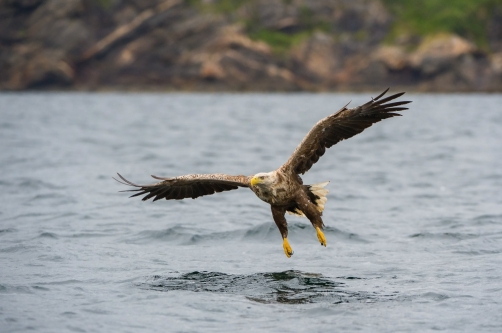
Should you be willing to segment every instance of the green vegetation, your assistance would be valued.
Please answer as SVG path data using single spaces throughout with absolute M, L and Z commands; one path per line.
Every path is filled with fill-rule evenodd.
M 95 3 L 100 7 L 104 9 L 110 9 L 112 5 L 112 0 L 94 0 Z
M 310 36 L 311 33 L 306 31 L 292 34 L 283 33 L 283 32 L 265 29 L 261 29 L 249 33 L 250 38 L 254 40 L 259 40 L 263 41 L 272 47 L 273 52 L 278 54 L 282 54 L 288 51 L 291 47 L 300 43 L 301 41 Z
M 247 2 L 249 2 L 246 0 L 218 0 L 217 2 L 216 0 L 212 6 L 218 11 L 224 13 L 230 13 L 236 10 L 242 5 Z
M 189 5 L 190 6 L 199 6 L 201 2 L 200 0 L 185 0 L 185 3 Z
M 481 47 L 487 47 L 487 39 L 486 35 L 487 23 L 494 7 L 501 4 L 501 0 L 456 0 L 452 1 L 438 0 L 382 0 L 394 15 L 396 19 L 395 24 L 389 37 L 390 41 L 401 34 L 415 34 L 423 36 L 442 32 L 455 33 L 474 41 Z
M 259 26 L 258 20 L 256 19 L 246 23 L 248 35 L 254 40 L 259 40 L 263 41 L 272 47 L 272 50 L 277 54 L 284 54 L 293 46 L 298 44 L 302 41 L 310 36 L 316 31 L 329 31 L 330 27 L 328 23 L 317 19 L 312 11 L 307 7 L 304 6 L 299 9 L 298 25 L 300 29 L 295 32 L 286 32 L 268 29 Z
M 300 31 L 293 33 L 288 33 L 280 31 L 263 28 L 256 28 L 248 29 L 248 34 L 251 39 L 256 40 L 260 40 L 266 43 L 271 46 L 274 53 L 279 54 L 284 54 L 292 47 L 299 44 L 304 40 L 311 36 L 315 31 L 327 31 L 326 27 L 320 25 L 316 27 L 315 26 L 308 29 L 303 29 Z
M 386 41 L 392 43 L 399 35 L 412 35 L 425 36 L 440 33 L 453 33 L 458 34 L 473 41 L 479 46 L 486 49 L 488 44 L 487 39 L 487 25 L 491 18 L 492 13 L 495 6 L 502 6 L 502 0 L 381 0 L 395 17 L 395 23 Z M 245 23 L 248 33 L 252 39 L 261 40 L 269 44 L 275 52 L 282 53 L 316 31 L 331 32 L 330 23 L 319 20 L 307 6 L 299 7 L 298 24 L 300 31 L 290 32 L 289 33 L 265 28 L 259 24 L 259 19 L 252 19 Z M 207 3 L 201 0 L 184 0 L 188 3 L 204 11 L 216 13 L 229 14 L 233 13 L 245 4 L 249 4 L 251 9 L 255 0 L 215 0 Z M 354 36 L 359 40 L 364 40 L 370 32 L 362 31 Z M 93 0 L 99 3 L 106 4 L 112 0 Z M 293 0 L 281 0 L 289 5 Z
M 329 24 L 325 22 L 320 22 L 309 8 L 304 6 L 300 8 L 298 20 L 299 21 L 300 31 L 290 33 L 265 28 L 261 26 L 257 17 L 242 21 L 250 38 L 254 40 L 260 40 L 271 46 L 273 51 L 277 54 L 284 54 L 292 47 L 311 35 L 316 30 L 329 31 Z M 227 14 L 231 14 L 247 3 L 251 6 L 249 10 L 253 11 L 253 0 L 217 0 L 205 3 L 200 0 L 185 0 L 187 4 L 196 8 L 204 12 Z M 292 2 L 292 0 L 282 0 L 286 3 Z
M 217 0 L 213 2 L 204 3 L 200 0 L 185 0 L 189 5 L 197 7 L 202 10 L 210 12 L 222 13 L 226 14 L 231 13 L 241 7 L 245 3 L 250 1 L 248 0 Z

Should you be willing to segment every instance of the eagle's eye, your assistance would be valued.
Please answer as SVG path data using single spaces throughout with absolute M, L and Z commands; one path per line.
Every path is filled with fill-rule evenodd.
M 258 177 L 263 180 L 265 177 L 263 176 Z

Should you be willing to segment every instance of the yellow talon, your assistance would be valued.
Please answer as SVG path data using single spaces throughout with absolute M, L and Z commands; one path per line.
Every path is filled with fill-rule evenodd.
M 283 248 L 285 253 L 288 258 L 292 256 L 290 255 L 293 255 L 293 251 L 286 237 L 285 239 L 284 237 L 283 242 Z
M 317 235 L 317 237 L 321 244 L 322 245 L 326 247 L 326 239 L 322 231 L 321 231 L 319 227 L 316 227 Z

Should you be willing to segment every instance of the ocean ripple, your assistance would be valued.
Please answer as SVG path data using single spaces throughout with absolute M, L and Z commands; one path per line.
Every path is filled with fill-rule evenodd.
M 178 290 L 194 292 L 225 293 L 243 296 L 250 300 L 263 303 L 301 304 L 310 303 L 328 303 L 337 304 L 341 303 L 389 301 L 396 298 L 396 295 L 387 295 L 374 293 L 351 291 L 347 290 L 345 283 L 327 278 L 321 274 L 304 272 L 295 270 L 289 270 L 280 272 L 260 273 L 248 275 L 235 275 L 216 272 L 202 272 L 196 271 L 173 277 L 166 277 L 157 275 L 150 278 L 148 282 L 137 284 L 140 288 L 165 292 Z M 359 279 L 354 276 L 346 279 Z
M 195 229 L 182 225 L 178 225 L 161 230 L 149 230 L 141 231 L 133 237 L 127 238 L 124 242 L 135 244 L 144 244 L 153 241 L 159 241 L 187 245 L 193 245 L 203 243 L 218 241 L 231 241 L 264 242 L 276 243 L 280 237 L 276 225 L 272 222 L 270 222 L 247 228 L 220 232 L 210 232 L 202 233 L 200 228 Z M 296 223 L 290 223 L 288 226 L 290 238 L 294 238 L 298 242 L 313 240 L 314 230 L 310 224 Z M 325 227 L 324 233 L 337 241 L 367 243 L 368 241 L 354 233 L 342 231 L 333 227 Z

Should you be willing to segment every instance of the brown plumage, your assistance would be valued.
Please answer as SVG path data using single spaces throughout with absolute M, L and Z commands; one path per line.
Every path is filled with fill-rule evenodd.
M 320 156 L 324 154 L 326 149 L 341 141 L 360 133 L 373 124 L 387 118 L 401 115 L 395 112 L 409 109 L 401 106 L 410 103 L 410 101 L 402 101 L 384 104 L 401 96 L 405 93 L 404 92 L 396 94 L 380 100 L 380 98 L 389 90 L 387 89 L 378 96 L 365 104 L 352 109 L 347 109 L 345 106 L 337 112 L 319 121 L 314 126 L 305 137 L 286 163 L 280 168 L 286 171 L 292 171 L 298 174 L 303 174 L 309 170 L 313 164 L 317 162 Z
M 271 205 L 272 215 L 283 238 L 283 246 L 285 253 L 289 258 L 293 253 L 287 239 L 288 233 L 287 224 L 284 214 L 288 212 L 293 214 L 307 217 L 317 231 L 317 236 L 321 244 L 326 246 L 326 240 L 321 230 L 324 226 L 321 216 L 328 191 L 324 188 L 328 182 L 311 185 L 304 185 L 300 176 L 309 170 L 319 159 L 324 154 L 326 149 L 341 141 L 360 133 L 371 125 L 384 119 L 401 115 L 395 112 L 407 110 L 403 105 L 410 103 L 410 101 L 389 102 L 405 94 L 399 93 L 382 99 L 388 89 L 365 104 L 355 108 L 349 109 L 345 106 L 335 113 L 319 121 L 308 133 L 285 164 L 278 169 L 267 173 L 259 173 L 252 176 L 234 176 L 223 174 L 197 174 L 187 175 L 171 178 L 152 177 L 162 181 L 149 185 L 137 185 L 127 180 L 119 174 L 120 180 L 115 179 L 123 184 L 135 187 L 132 197 L 144 195 L 143 201 L 153 198 L 153 201 L 166 198 L 165 200 L 190 198 L 194 199 L 206 195 L 238 189 L 238 187 L 248 187 L 262 200 Z
M 251 177 L 242 175 L 238 176 L 233 176 L 222 174 L 194 174 L 171 178 L 164 178 L 152 175 L 154 179 L 162 180 L 161 182 L 148 185 L 141 185 L 135 184 L 127 180 L 119 174 L 118 175 L 122 181 L 115 179 L 120 183 L 138 188 L 133 190 L 125 190 L 128 191 L 137 192 L 130 197 L 145 195 L 141 200 L 145 201 L 151 198 L 155 201 L 161 199 L 169 200 L 174 199 L 179 200 L 187 198 L 195 199 L 201 196 L 213 194 L 219 192 L 234 190 L 240 187 L 249 187 Z

